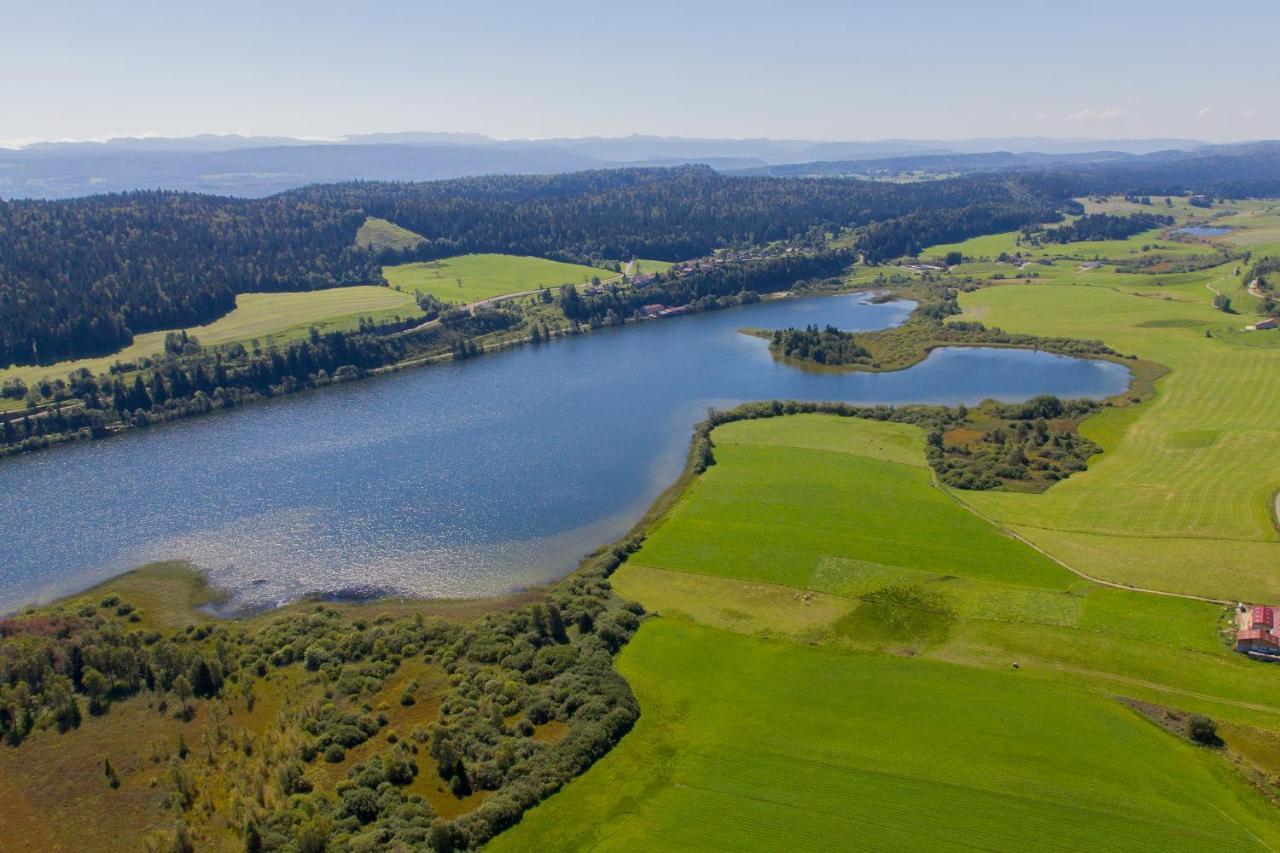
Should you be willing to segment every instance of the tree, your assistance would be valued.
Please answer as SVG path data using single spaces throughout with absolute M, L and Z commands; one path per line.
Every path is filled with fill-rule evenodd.
M 559 643 L 566 643 L 569 639 L 567 634 L 564 620 L 561 612 L 558 606 L 553 602 L 548 602 L 546 609 L 547 620 L 550 633 L 553 639 Z
M 113 789 L 119 788 L 120 783 L 119 779 L 109 759 L 104 758 L 104 775 L 107 780 L 108 785 Z
M 379 809 L 377 796 L 373 790 L 362 786 L 357 786 L 344 791 L 342 795 L 342 810 L 344 814 L 356 817 L 363 824 L 368 823 L 378 817 Z
M 91 715 L 100 715 L 106 711 L 108 706 L 107 698 L 110 690 L 110 686 L 106 678 L 96 669 L 90 666 L 84 669 L 82 679 L 84 691 L 89 697 L 88 709 Z
M 1218 734 L 1215 721 L 1204 715 L 1193 715 L 1188 719 L 1187 728 L 1188 734 L 1193 741 L 1199 744 L 1207 746 L 1220 746 L 1223 742 Z
M 244 832 L 244 845 L 245 853 L 261 853 L 263 847 L 261 835 L 256 823 L 251 817 L 247 823 Z
M 181 704 L 182 711 L 184 716 L 188 715 L 190 711 L 188 704 L 193 695 L 192 685 L 185 675 L 180 674 L 174 679 L 172 688 L 173 692 Z

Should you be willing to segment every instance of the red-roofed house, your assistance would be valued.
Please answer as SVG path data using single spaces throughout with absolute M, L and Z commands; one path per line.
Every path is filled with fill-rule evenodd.
M 1248 652 L 1252 651 L 1273 654 L 1280 653 L 1280 638 L 1270 631 L 1262 629 L 1248 629 L 1238 631 L 1235 650 L 1241 652 Z
M 1236 619 L 1238 628 L 1235 646 L 1236 651 L 1257 656 L 1262 655 L 1272 659 L 1280 655 L 1280 634 L 1276 632 L 1275 611 L 1271 606 L 1260 605 L 1248 606 L 1241 604 L 1237 609 Z

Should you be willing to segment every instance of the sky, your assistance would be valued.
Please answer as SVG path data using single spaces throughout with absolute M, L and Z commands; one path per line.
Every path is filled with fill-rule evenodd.
M 1170 137 L 1223 141 L 1280 137 L 1280 65 L 1272 44 L 1280 23 L 1280 2 L 1240 0 L 1225 5 L 1179 0 L 1073 0 L 1069 3 L 914 0 L 865 0 L 565 2 L 255 0 L 66 2 L 13 2 L 0 4 L 0 146 L 40 140 L 221 133 L 331 138 L 351 133 L 425 130 L 477 132 L 501 138 L 645 135 L 834 140 L 1043 136 L 1100 139 Z

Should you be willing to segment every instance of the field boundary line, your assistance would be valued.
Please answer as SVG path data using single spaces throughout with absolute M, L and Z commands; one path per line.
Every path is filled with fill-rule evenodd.
M 1135 586 L 1108 580 L 1091 575 L 1070 565 L 1015 531 L 1003 525 L 958 497 L 937 478 L 936 471 L 931 476 L 934 486 L 963 508 L 982 519 L 1016 540 L 1026 545 L 1068 571 L 1084 579 L 1097 584 L 1118 589 L 1224 605 L 1233 604 L 1231 601 L 1210 597 Z
M 1150 532 L 1130 533 L 1119 531 L 1065 527 L 1031 523 L 1023 523 L 1018 526 L 1047 531 L 1123 539 L 1155 539 L 1188 540 L 1235 543 L 1244 542 L 1252 542 L 1271 543 L 1277 541 L 1271 537 L 1254 538 L 1238 536 L 1219 536 L 1183 533 Z

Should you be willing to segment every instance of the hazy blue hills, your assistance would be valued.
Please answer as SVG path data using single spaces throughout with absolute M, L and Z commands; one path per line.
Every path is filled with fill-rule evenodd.
M 180 138 L 120 138 L 99 142 L 46 142 L 15 149 L 0 149 L 0 198 L 65 198 L 138 189 L 165 189 L 259 197 L 309 184 L 353 180 L 423 181 L 492 174 L 547 174 L 597 168 L 704 164 L 721 171 L 784 176 L 847 175 L 874 176 L 914 171 L 938 174 L 1036 167 L 1065 163 L 1103 163 L 1141 157 L 1182 156 L 1208 148 L 1201 141 L 1179 139 L 1097 140 L 1022 138 L 945 141 L 899 140 L 836 142 L 759 139 L 708 139 L 643 135 L 532 140 L 500 140 L 473 133 L 406 132 L 361 134 L 323 141 L 278 137 L 207 134 Z

